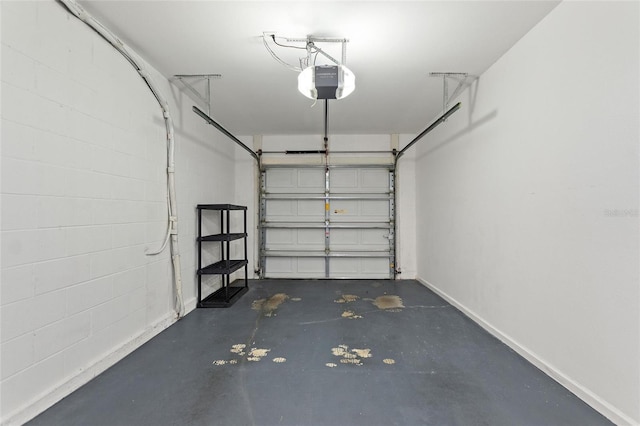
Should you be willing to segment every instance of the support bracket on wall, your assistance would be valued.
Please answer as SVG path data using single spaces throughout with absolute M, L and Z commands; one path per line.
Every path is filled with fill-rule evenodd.
M 222 74 L 193 74 L 191 75 L 183 74 L 181 75 L 174 75 L 171 80 L 181 82 L 191 95 L 195 97 L 194 101 L 201 101 L 207 108 L 207 114 L 211 115 L 211 79 L 222 79 Z
M 432 72 L 428 74 L 431 77 L 441 77 L 443 81 L 443 113 L 446 112 L 450 102 L 452 100 L 458 95 L 464 86 L 469 73 L 449 72 Z M 448 78 L 453 78 L 457 80 L 458 84 L 453 93 L 449 97 L 448 90 Z

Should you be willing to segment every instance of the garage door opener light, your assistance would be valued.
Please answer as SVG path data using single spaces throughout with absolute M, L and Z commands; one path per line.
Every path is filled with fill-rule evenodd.
M 298 90 L 306 97 L 314 100 L 323 99 L 341 99 L 352 93 L 355 89 L 355 75 L 346 65 L 346 44 L 349 40 L 342 38 L 332 38 L 308 36 L 304 38 L 294 38 L 276 37 L 275 33 L 265 33 L 263 35 L 263 42 L 267 50 L 275 60 L 290 69 L 299 72 L 298 79 Z M 269 45 L 268 39 L 278 47 L 306 50 L 306 56 L 299 58 L 300 66 L 295 66 L 284 61 L 277 55 Z M 336 59 L 322 49 L 315 43 L 340 43 L 342 48 L 340 61 Z M 328 59 L 332 64 L 315 65 L 319 54 Z M 278 42 L 277 38 L 283 39 L 288 43 L 305 43 L 304 47 Z
M 350 69 L 343 65 L 322 65 L 316 66 L 312 65 L 304 69 L 298 76 L 298 90 L 306 97 L 312 99 L 341 99 L 347 96 L 353 92 L 355 88 L 355 76 Z

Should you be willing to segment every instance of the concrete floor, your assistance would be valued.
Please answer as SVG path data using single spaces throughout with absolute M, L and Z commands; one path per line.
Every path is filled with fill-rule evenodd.
M 401 425 L 605 425 L 609 421 L 416 281 L 334 281 L 252 280 L 249 291 L 230 309 L 197 309 L 104 373 L 33 420 L 29 425 Z

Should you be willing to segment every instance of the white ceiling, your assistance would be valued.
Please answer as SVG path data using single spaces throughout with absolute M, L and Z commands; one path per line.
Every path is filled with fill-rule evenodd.
M 262 44 L 262 33 L 268 31 L 290 38 L 303 38 L 308 35 L 347 38 L 347 64 L 356 76 L 356 91 L 347 98 L 329 103 L 329 134 L 363 134 L 418 133 L 442 112 L 443 79 L 430 77 L 428 72 L 463 72 L 479 76 L 557 5 L 559 1 L 345 1 L 283 2 L 261 1 L 89 1 L 80 2 L 85 8 L 168 78 L 178 74 L 222 74 L 222 79 L 212 81 L 212 116 L 234 134 L 321 134 L 323 130 L 323 102 L 311 108 L 312 102 L 297 91 L 297 74 L 276 62 Z M 302 50 L 275 47 L 275 52 L 288 62 L 298 66 L 298 58 L 306 53 Z M 340 44 L 320 45 L 335 57 L 340 58 Z M 451 79 L 450 94 L 457 84 Z M 321 55 L 317 63 L 328 63 Z

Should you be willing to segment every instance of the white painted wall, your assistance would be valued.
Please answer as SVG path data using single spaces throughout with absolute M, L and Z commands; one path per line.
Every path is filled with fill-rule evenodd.
M 236 190 L 235 199 L 237 204 L 247 206 L 247 231 L 248 235 L 247 242 L 248 268 L 247 270 L 249 279 L 256 278 L 257 260 L 258 252 L 257 248 L 258 234 L 257 230 L 258 220 L 257 189 L 258 170 L 256 161 L 247 151 L 236 145 L 230 140 L 227 142 L 235 145 L 235 186 Z M 242 258 L 243 252 L 242 242 L 234 242 L 233 248 L 236 258 Z M 237 137 L 248 147 L 253 149 L 253 137 Z M 238 232 L 242 229 L 242 216 L 239 214 L 235 217 L 237 222 L 232 222 Z M 232 280 L 239 279 L 244 279 L 244 270 L 242 269 L 232 275 Z
M 416 150 L 413 146 L 402 155 L 398 162 L 397 169 L 397 189 L 398 193 L 397 230 L 398 246 L 397 261 L 401 274 L 397 276 L 400 279 L 415 279 L 417 275 L 416 231 L 417 227 L 416 208 Z M 405 147 L 416 135 L 399 135 L 399 150 Z M 426 128 L 429 123 L 424 123 Z
M 19 422 L 33 415 L 104 369 L 173 321 L 173 292 L 168 248 L 158 257 L 145 257 L 145 250 L 159 248 L 166 224 L 166 140 L 160 108 L 141 78 L 119 53 L 55 1 L 23 2 L 1 2 L 2 27 L 1 232 L 1 361 L 0 408 L 1 420 Z M 190 110 L 192 103 L 152 69 L 153 77 L 170 102 L 176 127 L 176 171 L 180 245 L 185 299 L 189 309 L 194 308 L 196 256 L 196 203 L 235 203 L 234 168 L 234 147 Z M 217 218 L 206 225 L 216 228 Z
M 464 107 L 420 145 L 417 161 L 418 273 L 420 278 L 607 416 L 621 424 L 640 423 L 639 208 L 639 2 L 563 2 L 460 96 Z

